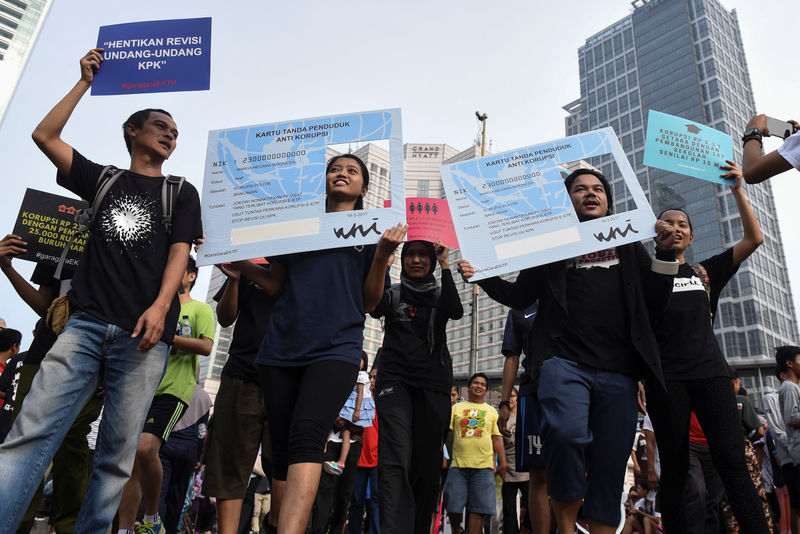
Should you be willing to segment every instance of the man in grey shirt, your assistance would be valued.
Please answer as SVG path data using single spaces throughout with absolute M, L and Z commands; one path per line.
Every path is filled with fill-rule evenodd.
M 781 385 L 779 392 L 779 398 L 783 422 L 786 434 L 786 443 L 791 463 L 781 466 L 790 498 L 791 512 L 791 532 L 800 532 L 800 385 L 800 362 L 798 358 L 800 354 L 800 347 L 794 346 L 784 346 L 778 348 L 776 354 L 776 361 L 780 370 L 784 375 L 784 381 Z
M 787 438 L 780 400 L 778 392 L 773 392 L 763 396 L 762 401 L 765 412 L 765 416 L 775 444 L 779 465 L 791 464 L 792 462 L 787 446 Z M 781 384 L 785 381 L 784 374 L 779 365 L 775 369 L 775 375 Z

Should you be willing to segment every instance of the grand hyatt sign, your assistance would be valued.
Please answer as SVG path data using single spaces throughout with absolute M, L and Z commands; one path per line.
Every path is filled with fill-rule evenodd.
M 441 147 L 440 145 L 410 145 L 411 153 L 411 158 L 440 158 Z

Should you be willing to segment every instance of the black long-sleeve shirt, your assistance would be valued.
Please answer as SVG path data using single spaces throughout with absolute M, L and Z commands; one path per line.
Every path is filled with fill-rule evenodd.
M 570 279 L 567 262 L 563 261 L 523 270 L 514 283 L 497 278 L 484 279 L 478 283 L 493 300 L 516 309 L 522 309 L 539 300 L 539 309 L 533 328 L 533 364 L 538 367 L 544 360 L 554 356 L 560 356 L 612 370 L 620 370 L 620 364 L 628 366 L 632 375 L 655 378 L 663 384 L 658 346 L 648 318 L 660 318 L 669 304 L 674 276 L 678 266 L 674 250 L 658 251 L 653 261 L 639 242 L 616 247 L 621 277 L 616 283 L 615 295 L 589 302 L 595 309 L 591 311 L 587 303 L 570 301 L 578 297 L 567 287 Z M 613 344 L 591 353 L 576 354 L 581 347 L 565 347 L 565 342 L 576 337 L 581 332 L 574 327 L 576 317 L 570 315 L 576 312 L 581 314 L 580 320 L 602 326 L 611 319 L 609 314 L 613 312 L 616 317 L 615 339 Z M 645 365 L 632 364 L 630 358 L 598 364 L 624 342 L 627 357 L 635 354 Z M 590 342 L 604 344 L 608 341 L 602 336 L 591 336 Z

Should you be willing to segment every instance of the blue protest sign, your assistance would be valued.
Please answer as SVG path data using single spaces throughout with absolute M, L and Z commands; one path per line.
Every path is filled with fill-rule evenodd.
M 376 243 L 387 228 L 405 220 L 401 120 L 399 109 L 387 109 L 209 131 L 202 200 L 202 212 L 205 241 L 198 251 L 198 265 L 202 265 L 282 254 Z M 389 173 L 372 173 L 363 210 L 326 212 L 326 164 L 334 156 L 343 152 L 363 153 L 369 146 L 356 150 L 359 145 L 369 145 L 388 140 Z
M 655 217 L 619 142 L 610 127 L 476 159 L 440 166 L 441 176 L 463 257 L 469 260 L 475 269 L 473 281 L 602 250 L 654 236 Z M 610 157 L 625 181 L 615 186 L 627 189 L 636 207 L 591 220 L 580 221 L 564 183 L 564 178 L 577 169 L 593 168 L 586 160 L 605 155 Z
M 99 29 L 97 48 L 104 48 L 102 65 L 93 80 L 91 95 L 108 95 L 207 90 L 210 85 L 211 18 L 196 18 L 129 23 L 105 26 Z
M 726 165 L 726 160 L 733 160 L 733 148 L 731 136 L 702 124 L 656 111 L 649 110 L 643 163 L 648 166 L 713 182 L 732 186 L 735 181 L 721 177 L 726 171 L 720 169 L 720 165 Z

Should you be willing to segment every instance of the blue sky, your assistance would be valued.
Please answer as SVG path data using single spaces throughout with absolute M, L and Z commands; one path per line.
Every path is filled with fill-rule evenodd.
M 631 12 L 629 1 L 507 2 L 354 1 L 258 2 L 181 1 L 95 2 L 75 0 L 53 4 L 0 129 L 0 143 L 4 155 L 0 226 L 11 232 L 26 187 L 65 193 L 55 183 L 55 170 L 30 140 L 30 131 L 79 78 L 78 59 L 95 44 L 99 26 L 135 21 L 212 16 L 212 90 L 205 92 L 83 98 L 62 136 L 92 160 L 124 167 L 129 161 L 121 136 L 121 123 L 134 109 L 159 107 L 172 111 L 181 131 L 177 150 L 163 170 L 185 176 L 201 190 L 208 130 L 298 118 L 401 106 L 405 142 L 443 142 L 464 149 L 474 141 L 478 128 L 474 111 L 488 112 L 487 135 L 495 152 L 564 137 L 564 113 L 561 107 L 579 96 L 577 50 L 587 37 Z M 800 2 L 762 2 L 723 0 L 724 7 L 737 9 L 758 109 L 777 118 L 800 118 L 796 97 L 800 79 L 794 47 L 796 21 L 800 19 Z M 772 180 L 796 308 L 800 310 L 800 212 L 795 205 L 800 175 L 794 170 Z M 33 313 L 17 298 L 7 282 L 0 282 L 0 316 L 27 335 L 36 320 Z M 193 296 L 204 299 L 210 268 L 204 268 Z M 32 263 L 15 261 L 16 269 L 28 276 Z M 775 149 L 777 142 L 767 139 L 766 148 Z

